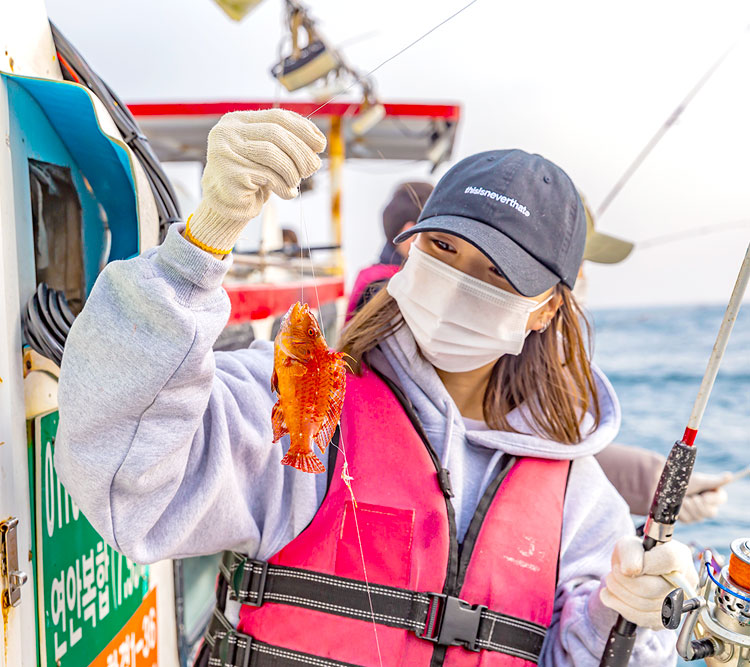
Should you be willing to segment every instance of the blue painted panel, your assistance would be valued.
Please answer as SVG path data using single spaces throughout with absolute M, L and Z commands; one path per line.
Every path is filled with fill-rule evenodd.
M 10 110 L 10 134 L 15 188 L 17 228 L 19 239 L 23 238 L 23 256 L 19 259 L 23 265 L 33 267 L 34 260 L 28 159 L 34 159 L 70 168 L 82 209 L 84 272 L 87 294 L 96 278 L 104 245 L 104 226 L 99 216 L 97 200 L 86 187 L 82 175 L 70 153 L 50 124 L 46 116 L 33 98 L 24 90 L 11 81 L 7 81 L 8 98 Z M 31 268 L 32 277 L 35 271 Z
M 83 88 L 70 83 L 3 75 L 7 85 L 11 116 L 12 152 L 14 156 L 14 178 L 28 178 L 27 158 L 31 158 L 70 167 L 83 210 L 83 233 L 84 269 L 88 294 L 98 274 L 104 248 L 106 226 L 111 230 L 112 246 L 107 260 L 126 259 L 139 253 L 139 240 L 136 193 L 128 155 L 124 148 L 108 138 L 99 127 L 91 101 Z M 28 203 L 28 182 L 24 191 Z

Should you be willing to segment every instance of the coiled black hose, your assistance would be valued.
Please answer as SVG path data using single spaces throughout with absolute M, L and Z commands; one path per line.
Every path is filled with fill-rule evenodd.
M 69 307 L 63 292 L 49 288 L 46 283 L 42 282 L 38 286 L 37 290 L 27 303 L 26 307 L 22 312 L 22 328 L 25 339 L 29 346 L 41 355 L 50 359 L 60 366 L 66 339 L 75 318 Z
M 141 130 L 137 122 L 127 107 L 112 90 L 91 68 L 83 57 L 50 20 L 50 26 L 56 50 L 61 57 L 63 77 L 67 80 L 76 82 L 86 86 L 100 99 L 113 119 L 125 142 L 131 149 L 142 166 L 149 182 L 155 200 L 159 218 L 159 242 L 164 239 L 170 225 L 181 220 L 178 202 L 173 188 L 148 140 Z

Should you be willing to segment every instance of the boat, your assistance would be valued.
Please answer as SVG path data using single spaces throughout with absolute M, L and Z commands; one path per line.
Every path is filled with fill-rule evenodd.
M 225 111 L 274 107 L 273 102 L 175 103 L 167 101 L 126 105 L 89 66 L 84 58 L 47 17 L 43 0 L 27 0 L 0 8 L 0 136 L 5 137 L 0 152 L 0 496 L 0 583 L 3 623 L 0 627 L 0 667 L 110 667 L 127 654 L 138 667 L 176 667 L 190 664 L 212 612 L 219 555 L 138 565 L 108 545 L 82 514 L 57 477 L 52 460 L 58 423 L 57 386 L 65 338 L 101 270 L 111 261 L 132 258 L 161 242 L 169 225 L 182 219 L 180 202 L 160 161 L 204 160 L 207 132 Z M 246 346 L 253 337 L 272 337 L 274 323 L 303 294 L 333 328 L 343 315 L 345 284 L 341 248 L 341 172 L 345 159 L 370 158 L 422 160 L 432 166 L 450 157 L 461 108 L 453 104 L 382 104 L 373 116 L 373 101 L 369 99 L 324 105 L 314 102 L 285 102 L 283 106 L 312 117 L 329 137 L 328 168 L 331 173 L 331 244 L 315 248 L 283 245 L 277 223 L 267 218 L 261 246 L 239 254 L 225 285 L 233 310 L 220 349 Z

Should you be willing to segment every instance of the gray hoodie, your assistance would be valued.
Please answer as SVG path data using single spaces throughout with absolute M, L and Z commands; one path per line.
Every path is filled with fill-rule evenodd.
M 108 265 L 98 279 L 69 336 L 62 365 L 59 391 L 60 419 L 54 462 L 62 481 L 93 526 L 116 548 L 140 563 L 235 549 L 265 560 L 295 538 L 313 518 L 325 494 L 325 475 L 309 475 L 279 464 L 282 448 L 272 442 L 270 413 L 276 399 L 269 388 L 274 353 L 270 342 L 256 342 L 247 350 L 215 354 L 211 347 L 227 321 L 230 305 L 221 284 L 232 259 L 218 260 L 181 238 L 182 226 L 173 225 L 163 245 L 137 258 Z M 381 344 L 382 352 L 416 411 L 435 450 L 451 473 L 460 539 L 502 454 L 573 460 L 564 507 L 559 577 L 552 623 L 544 644 L 541 665 L 597 665 L 615 614 L 601 603 L 598 593 L 615 540 L 634 531 L 627 506 L 607 480 L 592 456 L 611 442 L 619 427 L 619 406 L 608 380 L 596 370 L 602 413 L 601 424 L 575 447 L 549 441 L 529 433 L 523 408 L 509 417 L 521 433 L 466 430 L 459 412 L 432 367 L 419 354 L 406 326 Z M 676 663 L 673 633 L 639 630 L 632 664 L 669 665 Z M 584 416 L 583 431 L 591 430 L 593 418 Z

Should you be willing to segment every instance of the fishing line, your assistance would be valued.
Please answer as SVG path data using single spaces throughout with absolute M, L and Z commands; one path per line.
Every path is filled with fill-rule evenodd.
M 374 612 L 369 581 L 367 573 L 365 559 L 357 513 L 357 501 L 352 486 L 353 479 L 349 474 L 348 462 L 343 441 L 343 435 L 339 427 L 341 447 L 332 443 L 343 455 L 344 461 L 341 476 L 350 492 L 352 499 L 353 514 L 362 564 L 366 591 L 367 591 L 380 667 L 383 667 L 382 655 Z M 301 227 L 304 231 L 306 243 L 309 251 L 310 245 L 308 231 L 303 209 L 301 191 L 298 195 Z M 320 313 L 320 300 L 318 292 L 313 259 L 311 253 L 309 257 L 319 315 Z M 301 262 L 300 269 L 301 275 L 303 270 Z M 323 328 L 322 317 L 321 318 L 321 328 Z
M 730 231 L 736 229 L 743 229 L 750 225 L 750 219 L 744 219 L 713 225 L 706 225 L 685 230 L 669 234 L 652 237 L 643 241 L 636 242 L 635 246 L 638 250 L 661 246 L 687 239 L 692 238 Z
M 341 476 L 349 490 L 352 498 L 352 503 L 353 513 L 362 563 L 364 579 L 371 613 L 374 632 L 380 667 L 383 667 L 382 654 L 378 634 L 377 625 L 375 619 L 374 610 L 366 567 L 357 514 L 357 504 L 354 492 L 351 483 L 353 479 L 348 473 L 348 461 L 345 450 L 342 432 L 340 428 L 340 447 L 334 443 L 331 443 L 342 453 L 344 460 Z
M 301 302 L 304 302 L 304 282 L 303 261 L 304 263 L 303 247 L 300 242 L 300 288 Z M 301 194 L 299 197 L 300 213 L 300 218 L 303 219 L 302 214 Z M 309 240 L 308 243 L 308 252 L 310 252 L 309 249 Z M 312 257 L 311 260 L 312 263 Z
M 341 439 L 341 447 L 337 447 L 344 457 L 344 468 L 342 472 L 342 478 L 349 489 L 352 496 L 353 513 L 363 568 L 364 577 L 372 619 L 374 632 L 380 667 L 383 667 L 382 656 L 374 613 L 361 536 L 356 509 L 356 498 L 351 485 L 352 479 L 348 474 L 348 462 L 343 444 L 343 439 Z M 404 53 L 442 26 L 446 24 L 479 0 L 471 0 L 467 4 L 375 67 L 364 75 L 357 78 L 352 84 L 342 91 L 329 99 L 306 116 L 307 119 L 350 90 L 364 79 L 370 76 L 385 65 Z M 303 210 L 301 190 L 298 195 L 299 200 L 301 225 L 304 230 L 309 256 L 319 315 L 320 313 L 320 302 L 314 270 L 314 265 L 310 249 L 309 236 Z M 303 285 L 302 247 L 300 247 L 300 276 Z
M 365 74 L 355 79 L 355 81 L 346 88 L 329 99 L 305 117 L 309 118 L 326 106 L 346 93 L 388 63 L 404 53 L 440 27 L 447 23 L 477 2 L 479 0 L 472 0 L 453 14 L 445 19 L 403 48 L 382 62 L 374 68 Z
M 317 311 L 319 316 L 321 329 L 323 333 L 324 338 L 327 338 L 322 316 L 321 305 L 315 272 L 314 263 L 312 256 L 310 241 L 302 204 L 301 192 L 298 196 L 301 225 L 305 235 L 305 241 L 307 246 L 316 300 Z M 302 246 L 300 243 L 300 253 L 301 257 L 300 268 L 300 279 L 304 280 L 303 274 L 302 255 Z

